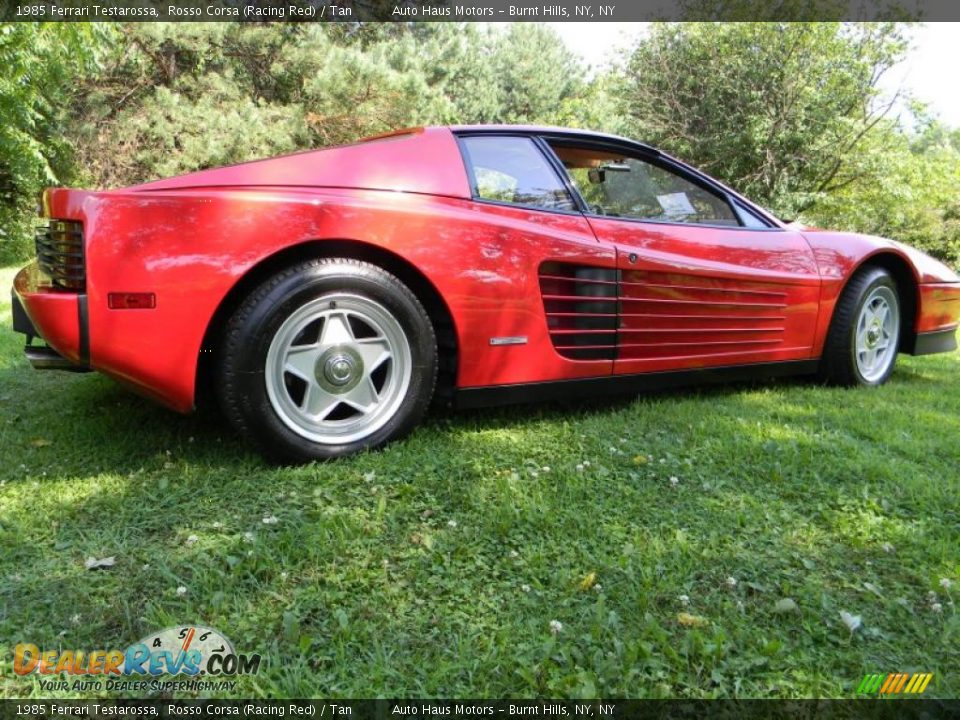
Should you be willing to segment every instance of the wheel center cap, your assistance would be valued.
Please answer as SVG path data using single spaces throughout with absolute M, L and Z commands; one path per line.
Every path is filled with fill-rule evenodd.
M 349 357 L 342 355 L 335 355 L 326 361 L 324 369 L 324 373 L 327 379 L 332 383 L 338 385 L 346 384 L 350 379 L 353 369 L 353 364 Z
M 880 335 L 880 329 L 878 325 L 874 325 L 867 331 L 867 341 L 868 345 L 872 348 L 878 342 Z
M 340 394 L 347 392 L 357 385 L 363 375 L 363 363 L 359 354 L 349 346 L 342 345 L 329 348 L 318 358 L 314 373 L 318 383 L 329 392 Z

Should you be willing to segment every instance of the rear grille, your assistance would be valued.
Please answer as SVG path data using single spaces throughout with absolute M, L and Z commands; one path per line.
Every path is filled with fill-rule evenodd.
M 85 273 L 83 227 L 79 221 L 51 219 L 48 226 L 38 228 L 35 237 L 38 262 L 41 270 L 50 277 L 54 287 L 79 292 L 85 291 Z
M 580 360 L 614 359 L 617 345 L 618 270 L 550 262 L 541 265 L 539 277 L 550 336 L 555 349 L 563 357 Z

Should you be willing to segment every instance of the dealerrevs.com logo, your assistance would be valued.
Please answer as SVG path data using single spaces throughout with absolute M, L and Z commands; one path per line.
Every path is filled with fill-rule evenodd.
M 41 650 L 36 644 L 20 643 L 14 647 L 14 672 L 18 675 L 62 676 L 58 679 L 40 680 L 44 690 L 84 690 L 231 689 L 235 682 L 223 682 L 218 679 L 258 673 L 261 655 L 237 653 L 229 640 L 217 630 L 201 626 L 175 626 L 147 636 L 125 649 L 89 650 Z M 186 676 L 193 681 L 160 682 L 154 679 L 163 676 Z M 219 682 L 198 682 L 200 676 L 217 678 Z

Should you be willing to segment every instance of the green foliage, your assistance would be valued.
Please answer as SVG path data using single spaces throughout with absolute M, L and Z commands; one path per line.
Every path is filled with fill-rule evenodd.
M 172 26 L 149 24 L 127 26 L 111 51 L 116 60 L 110 71 L 90 80 L 83 111 L 76 116 L 75 132 L 79 140 L 81 160 L 92 184 L 102 186 L 126 185 L 149 178 L 299 149 L 336 144 L 409 125 L 460 122 L 526 122 L 549 120 L 568 99 L 587 90 L 573 58 L 552 31 L 540 26 L 515 26 L 504 32 L 483 31 L 472 25 L 443 23 L 383 28 L 365 26 L 352 35 L 320 25 L 191 24 Z M 563 82 L 543 82 L 557 68 L 563 69 Z
M 96 57 L 92 48 L 108 30 L 83 24 L 0 23 L 0 140 L 0 263 L 22 257 L 27 250 L 36 200 L 43 187 L 69 179 L 70 161 L 70 143 L 62 134 L 77 79 L 85 72 L 93 69 Z
M 853 183 L 819 201 L 804 218 L 822 227 L 839 227 L 894 238 L 920 249 L 956 267 L 960 267 L 960 145 L 957 131 L 951 133 L 940 124 L 928 121 L 916 136 L 909 137 L 888 125 L 869 136 L 861 151 L 876 167 L 872 182 Z
M 35 198 L 45 184 L 121 187 L 157 177 L 341 142 L 406 126 L 435 123 L 535 123 L 599 129 L 648 141 L 705 169 L 780 215 L 814 224 L 875 233 L 906 241 L 953 263 L 960 263 L 958 180 L 960 133 L 923 120 L 915 132 L 888 121 L 878 95 L 878 78 L 905 53 L 906 25 L 819 23 L 658 24 L 638 43 L 626 65 L 590 77 L 550 28 L 520 22 L 503 29 L 460 23 L 407 23 L 344 25 L 214 23 L 81 25 L 16 23 L 0 27 L 0 139 L 0 260 L 20 259 L 28 255 Z M 726 0 L 691 0 L 688 6 L 708 15 L 718 7 L 737 8 Z M 789 12 L 802 18 L 805 4 L 791 1 Z
M 864 141 L 887 109 L 876 104 L 878 79 L 906 51 L 902 26 L 892 24 L 846 25 L 838 23 L 735 23 L 727 24 L 658 24 L 635 49 L 624 78 L 625 110 L 635 134 L 730 182 L 739 190 L 779 214 L 794 217 L 828 195 L 858 181 L 872 181 L 874 168 L 861 152 Z

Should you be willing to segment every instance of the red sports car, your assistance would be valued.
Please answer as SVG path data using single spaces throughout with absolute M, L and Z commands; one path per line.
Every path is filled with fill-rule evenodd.
M 641 143 L 598 133 L 541 127 L 473 126 L 408 129 L 349 145 L 209 170 L 109 192 L 51 189 L 44 194 L 36 260 L 15 277 L 14 326 L 28 336 L 26 354 L 35 367 L 98 370 L 183 413 L 193 409 L 200 390 L 212 388 L 235 426 L 266 453 L 289 462 L 328 458 L 383 444 L 412 430 L 434 398 L 469 406 L 659 388 L 683 382 L 808 373 L 842 385 L 880 385 L 890 376 L 898 351 L 916 355 L 953 350 L 960 306 L 960 278 L 942 263 L 888 239 L 792 227 L 690 166 Z

